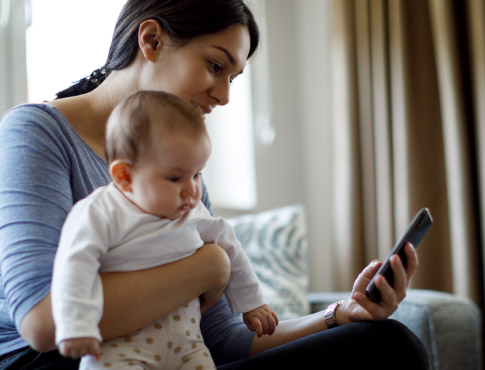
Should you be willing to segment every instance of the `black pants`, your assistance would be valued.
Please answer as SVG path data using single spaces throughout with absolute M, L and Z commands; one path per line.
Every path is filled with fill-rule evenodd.
M 238 369 L 293 369 L 364 370 L 425 370 L 429 368 L 427 352 L 418 338 L 404 325 L 394 320 L 387 320 L 379 322 L 358 322 L 318 333 L 278 347 L 236 362 L 218 367 L 219 370 Z
M 29 347 L 25 347 L 7 354 L 0 357 L 0 370 L 69 370 L 77 370 L 79 366 L 79 360 L 68 359 L 61 356 L 57 350 L 44 353 L 40 353 L 35 351 Z
M 429 369 L 427 352 L 417 337 L 406 327 L 400 323 L 392 320 L 386 320 L 379 322 L 360 322 L 339 327 L 309 336 L 233 363 L 218 366 L 218 370 L 239 369 L 286 369 L 373 370 L 425 370 Z M 69 360 L 62 357 L 55 351 L 40 354 L 27 347 L 0 358 L 0 369 L 31 370 L 45 370 L 43 369 L 64 370 L 77 369 L 78 361 Z

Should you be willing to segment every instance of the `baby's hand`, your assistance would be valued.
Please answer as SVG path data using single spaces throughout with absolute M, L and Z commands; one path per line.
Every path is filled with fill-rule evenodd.
M 85 338 L 76 338 L 64 340 L 59 344 L 59 351 L 63 356 L 72 358 L 76 359 L 86 355 L 93 355 L 97 359 L 99 359 L 101 352 L 98 340 L 95 338 L 87 337 Z
M 271 307 L 266 304 L 251 311 L 250 311 L 243 314 L 243 320 L 249 330 L 255 331 L 259 338 L 260 337 L 265 334 L 272 335 L 274 332 L 278 323 L 278 317 Z

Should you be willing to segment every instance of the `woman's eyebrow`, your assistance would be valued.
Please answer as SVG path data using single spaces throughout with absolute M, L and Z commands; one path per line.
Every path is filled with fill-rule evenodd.
M 217 46 L 214 45 L 213 47 L 224 52 L 227 57 L 232 65 L 234 65 L 236 64 L 236 60 L 235 59 L 232 55 L 227 49 L 223 47 Z

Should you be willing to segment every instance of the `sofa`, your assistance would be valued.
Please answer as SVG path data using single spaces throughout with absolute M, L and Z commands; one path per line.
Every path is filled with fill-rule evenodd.
M 263 292 L 268 302 L 275 310 L 281 319 L 287 319 L 304 315 L 324 309 L 330 304 L 349 296 L 351 292 L 308 292 L 308 245 L 304 207 L 300 203 L 263 212 L 235 217 L 229 219 L 259 278 Z M 428 290 L 410 289 L 405 299 L 391 318 L 403 323 L 420 338 L 428 353 L 431 370 L 482 370 L 482 313 L 472 301 L 447 293 Z

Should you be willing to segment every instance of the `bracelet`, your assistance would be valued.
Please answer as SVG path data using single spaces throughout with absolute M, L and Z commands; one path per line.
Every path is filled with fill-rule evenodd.
M 334 303 L 328 306 L 324 314 L 324 316 L 327 328 L 330 329 L 339 326 L 339 325 L 336 318 L 336 312 L 338 308 L 344 301 L 345 300 L 341 300 L 339 301 Z

